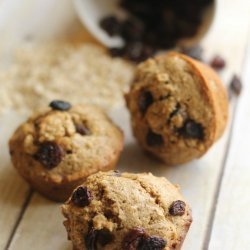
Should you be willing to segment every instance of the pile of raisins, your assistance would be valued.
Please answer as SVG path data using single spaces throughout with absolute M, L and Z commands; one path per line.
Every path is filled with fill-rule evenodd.
M 174 46 L 179 38 L 186 38 L 194 36 L 197 32 L 202 20 L 203 10 L 214 0 L 191 0 L 189 1 L 177 0 L 120 0 L 120 6 L 129 13 L 129 17 L 123 21 L 118 20 L 115 16 L 110 16 L 106 17 L 100 21 L 100 26 L 111 36 L 119 35 L 124 39 L 125 43 L 124 48 L 112 48 L 110 51 L 111 55 L 116 56 L 120 56 L 132 61 L 139 62 L 144 60 L 153 55 L 158 50 L 168 49 Z

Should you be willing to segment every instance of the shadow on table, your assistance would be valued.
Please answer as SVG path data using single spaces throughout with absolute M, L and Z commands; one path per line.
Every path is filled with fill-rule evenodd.
M 173 169 L 173 167 L 169 166 L 166 165 L 152 155 L 142 150 L 137 143 L 131 143 L 126 145 L 121 155 L 121 157 L 118 163 L 118 169 L 122 171 L 133 172 L 151 172 L 156 175 L 160 176 Z

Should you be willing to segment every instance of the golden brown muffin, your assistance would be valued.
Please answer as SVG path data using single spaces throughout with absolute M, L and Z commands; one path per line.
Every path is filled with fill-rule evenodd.
M 85 180 L 86 177 L 100 170 L 106 171 L 114 168 L 119 157 L 123 146 L 123 134 L 119 128 L 112 123 L 112 122 L 102 110 L 95 106 L 89 105 L 78 105 L 73 107 L 68 103 L 60 101 L 55 101 L 51 103 L 52 109 L 48 109 L 38 114 L 35 114 L 18 128 L 13 135 L 9 142 L 10 153 L 12 160 L 14 166 L 22 177 L 29 182 L 32 187 L 50 199 L 57 201 L 65 201 L 70 195 L 73 189 Z
M 102 249 L 107 250 L 143 250 L 141 249 L 167 250 L 180 249 L 192 221 L 191 210 L 180 193 L 178 187 L 172 184 L 163 177 L 156 177 L 151 174 L 144 173 L 140 174 L 122 173 L 110 171 L 105 173 L 102 172 L 89 176 L 84 183 L 75 189 L 71 197 L 62 207 L 62 211 L 67 221 L 63 221 L 68 233 L 68 238 L 72 241 L 74 250 Z
M 201 157 L 223 133 L 228 119 L 228 101 L 226 92 L 218 76 L 210 67 L 187 56 L 172 52 L 146 61 L 138 66 L 135 75 L 134 81 L 129 92 L 126 96 L 127 106 L 130 112 L 133 132 L 142 148 L 162 160 L 168 165 L 174 165 L 184 163 L 196 158 Z

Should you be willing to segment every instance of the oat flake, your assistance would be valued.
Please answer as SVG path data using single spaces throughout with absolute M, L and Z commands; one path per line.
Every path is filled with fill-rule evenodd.
M 92 103 L 100 105 L 107 109 L 115 105 L 119 105 L 123 104 L 123 93 L 127 90 L 133 74 L 133 66 L 118 58 L 111 58 L 101 47 L 94 45 L 86 44 L 76 47 L 71 45 L 59 44 L 53 45 L 49 44 L 35 48 L 27 48 L 18 50 L 10 67 L 4 71 L 0 71 L 0 113 L 7 109 L 11 109 L 29 111 L 33 111 L 48 105 L 52 99 L 61 99 L 67 101 L 73 104 L 80 103 Z

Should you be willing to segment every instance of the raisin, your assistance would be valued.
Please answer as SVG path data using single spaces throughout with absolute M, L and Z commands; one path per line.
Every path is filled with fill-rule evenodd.
M 140 244 L 140 242 L 142 239 L 146 234 L 144 229 L 139 227 L 137 227 L 132 229 L 131 229 L 125 237 L 123 241 L 123 249 L 126 250 L 137 250 Z
M 176 23 L 178 35 L 178 37 L 190 37 L 194 36 L 197 32 L 199 27 L 196 25 L 198 24 L 187 22 L 184 20 L 178 20 Z
M 82 135 L 90 135 L 90 130 L 83 124 L 77 124 L 75 125 L 76 131 L 76 132 Z
M 124 55 L 125 53 L 125 52 L 124 48 L 112 48 L 108 50 L 110 51 L 109 52 L 112 57 L 120 57 Z
M 64 155 L 64 151 L 63 148 L 56 143 L 52 141 L 47 141 L 42 143 L 41 143 L 37 152 L 35 153 L 34 158 L 36 160 L 40 162 L 45 168 L 50 169 L 54 168 L 55 167 L 60 164 Z
M 113 241 L 114 237 L 109 230 L 105 229 L 100 229 L 102 230 L 98 230 L 97 238 L 97 242 L 102 246 L 104 246 L 111 243 Z
M 74 192 L 72 196 L 72 201 L 75 205 L 80 207 L 84 207 L 89 205 L 92 199 L 92 197 L 90 191 L 86 188 L 88 187 L 81 187 L 81 186 L 77 188 Z
M 144 237 L 141 241 L 139 246 L 138 249 L 143 250 L 162 250 L 166 247 L 167 243 L 163 238 L 155 236 L 147 236 L 149 237 Z
M 210 65 L 210 66 L 217 70 L 220 70 L 224 68 L 226 64 L 225 60 L 221 57 L 221 56 L 217 55 L 211 60 Z
M 110 16 L 103 18 L 100 22 L 100 24 L 101 28 L 105 30 L 108 34 L 108 35 L 112 37 L 113 36 L 119 34 L 121 30 L 121 24 L 118 19 L 114 16 Z
M 95 229 L 91 227 L 86 236 L 85 237 L 85 241 L 86 249 L 89 250 L 97 250 L 97 230 L 95 230 Z
M 180 130 L 181 134 L 185 137 L 190 138 L 202 140 L 204 137 L 204 133 L 202 125 L 190 119 L 185 122 L 183 127 Z
M 136 15 L 146 15 L 153 9 L 149 9 L 149 5 L 144 3 L 146 2 L 144 1 L 136 1 L 122 0 L 120 5 L 124 8 L 128 10 L 132 13 Z
M 164 144 L 164 141 L 162 135 L 154 133 L 152 130 L 149 130 L 146 137 L 146 141 L 148 145 L 148 146 L 152 146 L 152 147 L 156 146 L 160 146 Z
M 233 75 L 233 76 L 230 83 L 230 88 L 237 96 L 240 95 L 242 88 L 242 83 L 240 79 L 237 75 Z
M 96 230 L 91 226 L 86 236 L 85 237 L 85 243 L 87 250 L 96 250 L 98 249 L 98 245 L 100 245 L 103 247 L 113 241 L 114 237 L 109 230 L 106 229 Z
M 175 201 L 174 201 L 169 208 L 169 214 L 173 216 L 181 216 L 185 213 L 185 209 L 186 205 L 183 201 L 179 200 Z
M 130 41 L 137 41 L 141 40 L 144 34 L 144 26 L 143 22 L 140 21 L 135 19 L 130 18 L 130 19 L 125 20 L 122 26 L 122 35 L 125 40 Z
M 140 112 L 144 115 L 150 105 L 153 103 L 154 99 L 152 94 L 150 93 L 152 92 L 146 91 L 142 91 L 139 96 L 138 100 L 138 104 Z
M 71 104 L 68 102 L 67 102 L 60 100 L 55 100 L 53 101 L 48 105 L 54 110 L 65 111 L 66 111 L 70 109 L 71 108 Z
M 144 45 L 142 54 L 140 60 L 141 61 L 143 61 L 149 58 L 150 57 L 154 56 L 155 53 L 155 49 L 151 46 L 147 45 Z
M 174 47 L 179 39 L 193 36 L 197 33 L 201 23 L 202 23 L 204 9 L 207 5 L 212 3 L 212 0 L 188 1 L 179 0 L 171 1 L 161 1 L 149 0 L 145 1 L 141 0 L 121 0 L 120 5 L 128 14 L 128 16 L 121 24 L 117 25 L 116 18 L 112 16 L 111 21 L 101 25 L 105 30 L 111 34 L 118 32 L 123 38 L 125 43 L 125 47 L 128 47 L 128 44 L 132 42 L 140 42 L 143 44 L 141 50 L 138 46 L 135 52 L 131 54 L 127 51 L 126 53 L 122 53 L 115 51 L 115 55 L 124 57 L 127 59 L 137 62 L 144 60 L 143 58 L 147 58 L 153 52 L 148 52 Z

